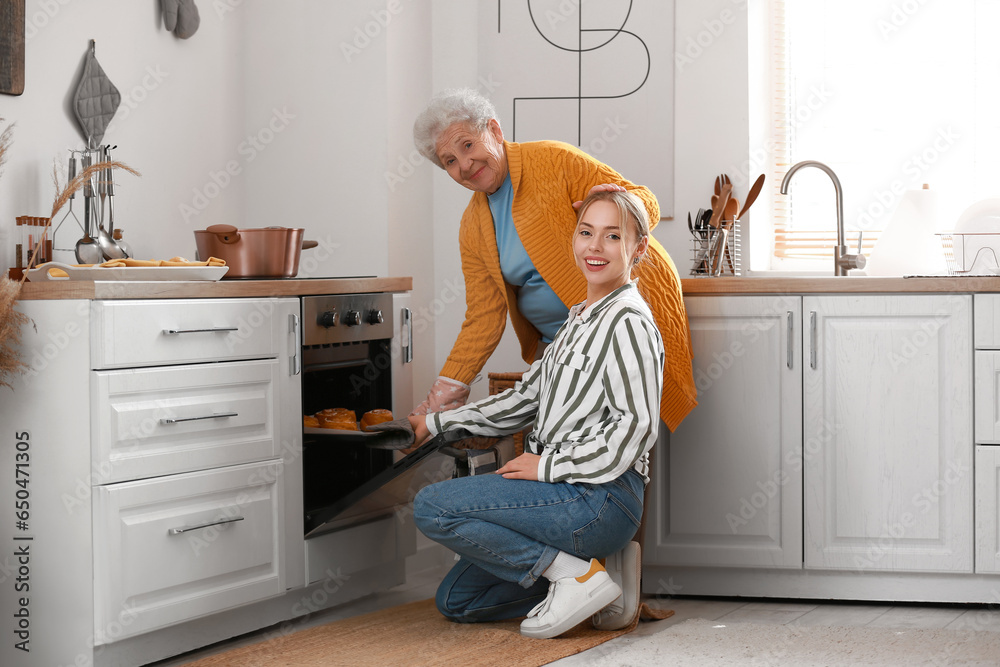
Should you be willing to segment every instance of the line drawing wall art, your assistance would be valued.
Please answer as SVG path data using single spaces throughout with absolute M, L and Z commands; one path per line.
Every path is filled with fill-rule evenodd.
M 482 0 L 480 7 L 479 62 L 480 81 L 489 83 L 487 92 L 496 105 L 505 136 L 509 141 L 559 140 L 574 144 L 634 182 L 648 186 L 657 196 L 663 217 L 673 217 L 673 160 L 674 0 Z

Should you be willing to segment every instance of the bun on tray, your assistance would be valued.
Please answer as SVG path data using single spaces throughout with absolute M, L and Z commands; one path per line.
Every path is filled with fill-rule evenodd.
M 367 431 L 369 426 L 376 424 L 387 422 L 393 420 L 393 416 L 391 411 L 386 409 L 376 409 L 367 412 L 361 417 L 360 426 L 362 431 Z
M 321 428 L 358 431 L 358 427 L 356 415 L 353 410 L 342 408 L 328 408 L 315 414 Z

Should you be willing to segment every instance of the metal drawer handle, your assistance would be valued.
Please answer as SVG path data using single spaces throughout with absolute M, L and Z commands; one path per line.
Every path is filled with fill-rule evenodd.
M 301 366 L 299 326 L 299 316 L 296 314 L 289 314 L 290 349 L 289 351 L 290 359 L 290 375 L 294 376 L 301 374 Z
M 214 328 L 186 329 L 163 329 L 162 332 L 165 335 L 173 335 L 191 333 L 206 333 L 229 332 L 234 332 L 239 330 L 238 327 L 218 327 Z
M 402 338 L 401 345 L 403 352 L 403 364 L 410 363 L 413 361 L 413 351 L 412 314 L 410 308 L 403 308 L 401 314 L 402 318 L 401 337 Z
M 228 413 L 218 413 L 196 417 L 180 418 L 161 418 L 159 421 L 160 424 L 170 424 L 193 421 L 210 419 L 234 417 L 239 415 L 237 412 L 230 412 Z
M 817 369 L 817 315 L 816 311 L 810 311 L 810 337 L 811 341 L 810 350 L 810 365 L 812 369 Z
M 238 516 L 238 517 L 223 519 L 193 526 L 178 528 L 174 528 L 168 529 L 168 535 L 174 535 L 181 534 L 187 532 L 204 528 L 236 522 L 245 520 L 243 516 Z
M 793 367 L 793 338 L 794 332 L 793 311 L 787 311 L 787 320 L 786 363 L 787 368 L 790 369 Z

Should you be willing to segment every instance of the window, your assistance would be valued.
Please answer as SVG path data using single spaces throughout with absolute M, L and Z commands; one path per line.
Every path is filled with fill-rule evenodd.
M 950 230 L 961 211 L 976 201 L 994 195 L 1000 185 L 1000 84 L 1000 41 L 992 34 L 1000 22 L 1000 3 L 996 0 L 954 0 L 944 3 L 915 0 L 759 0 L 758 15 L 767 17 L 751 27 L 751 154 L 761 154 L 769 182 L 765 200 L 770 228 L 752 241 L 751 270 L 830 271 L 836 236 L 835 197 L 830 179 L 818 169 L 804 169 L 794 176 L 790 197 L 779 194 L 781 179 L 793 163 L 808 159 L 824 162 L 836 172 L 843 186 L 846 244 L 855 252 L 859 230 L 864 233 L 866 254 L 893 215 L 903 193 L 927 183 L 938 192 L 942 202 L 939 230 Z

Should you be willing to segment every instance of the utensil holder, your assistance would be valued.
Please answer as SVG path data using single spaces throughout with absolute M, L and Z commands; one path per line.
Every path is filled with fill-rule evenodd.
M 689 275 L 699 277 L 740 276 L 742 272 L 742 261 L 740 220 L 730 222 L 724 220 L 717 229 L 710 228 L 699 232 L 699 238 L 693 238 L 691 248 L 693 264 Z

